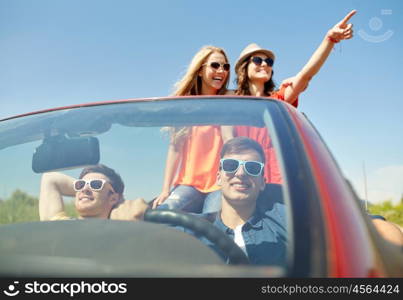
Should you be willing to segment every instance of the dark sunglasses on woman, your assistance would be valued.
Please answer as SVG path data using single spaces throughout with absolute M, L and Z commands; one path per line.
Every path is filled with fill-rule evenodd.
M 227 158 L 225 159 L 221 159 L 220 161 L 220 165 L 223 171 L 229 173 L 236 173 L 240 166 L 241 165 L 243 165 L 243 167 L 246 173 L 251 176 L 259 176 L 262 172 L 264 165 L 262 162 L 252 161 L 246 161 L 234 159 Z
M 253 56 L 251 59 L 253 63 L 260 66 L 263 62 L 263 61 L 267 63 L 266 64 L 270 67 L 272 67 L 274 63 L 273 59 L 269 58 L 264 59 L 258 56 Z
M 225 71 L 229 71 L 230 69 L 230 64 L 226 63 L 220 63 L 216 62 L 212 62 L 208 65 L 212 68 L 217 70 L 222 66 Z

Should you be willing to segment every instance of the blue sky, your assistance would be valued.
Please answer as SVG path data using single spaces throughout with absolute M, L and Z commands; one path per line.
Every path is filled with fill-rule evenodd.
M 300 1 L 205 1 L 53 0 L 0 0 L 0 118 L 41 109 L 88 102 L 169 95 L 175 82 L 180 78 L 195 52 L 204 45 L 210 44 L 222 47 L 226 50 L 233 66 L 242 49 L 252 41 L 275 52 L 277 59 L 274 68 L 276 82 L 294 75 L 303 67 L 328 30 L 354 8 L 359 12 L 350 20 L 354 25 L 355 35 L 353 39 L 336 45 L 324 67 L 311 82 L 307 91 L 301 95 L 299 109 L 307 114 L 324 138 L 345 174 L 353 183 L 360 195 L 364 196 L 363 163 L 366 170 L 369 200 L 375 202 L 389 198 L 397 200 L 403 192 L 403 100 L 399 90 L 403 85 L 403 55 L 403 2 L 398 0 L 390 1 L 345 0 L 335 1 L 304 0 Z

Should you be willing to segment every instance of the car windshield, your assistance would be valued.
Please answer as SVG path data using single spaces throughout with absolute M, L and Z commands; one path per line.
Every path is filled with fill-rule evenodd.
M 265 127 L 264 114 L 269 118 L 268 110 L 265 104 L 256 103 L 251 107 L 248 102 L 233 106 L 231 101 L 222 99 L 219 103 L 211 101 L 206 105 L 205 100 L 192 101 L 180 100 L 172 101 L 134 102 L 85 107 L 44 113 L 10 120 L 1 123 L 0 130 L 0 162 L 3 170 L 0 175 L 1 183 L 1 197 L 4 201 L 17 191 L 36 197 L 39 193 L 41 173 L 35 173 L 32 169 L 32 158 L 35 151 L 42 143 L 46 136 L 56 136 L 63 135 L 71 138 L 93 136 L 99 140 L 100 148 L 100 163 L 113 167 L 127 183 L 124 198 L 129 199 L 140 197 L 150 201 L 159 194 L 162 186 L 166 157 L 169 141 L 169 128 L 174 127 L 200 126 L 241 125 Z M 2 216 L 1 223 L 36 220 L 21 216 L 12 217 L 12 212 L 7 216 Z M 62 171 L 77 178 L 83 166 Z
M 153 200 L 159 196 L 163 188 L 165 167 L 172 129 L 178 130 L 185 128 L 190 132 L 196 128 L 215 128 L 219 130 L 227 125 L 234 130 L 252 132 L 258 140 L 262 134 L 265 142 L 264 148 L 270 147 L 271 158 L 266 164 L 272 166 L 271 174 L 265 174 L 270 192 L 265 194 L 267 203 L 281 203 L 285 205 L 283 229 L 286 233 L 286 247 L 282 264 L 263 264 L 268 267 L 264 276 L 271 276 L 268 270 L 272 270 L 272 276 L 284 276 L 293 259 L 293 215 L 290 203 L 297 200 L 291 197 L 289 191 L 289 180 L 296 174 L 288 174 L 283 160 L 288 154 L 281 140 L 288 130 L 281 111 L 275 100 L 212 97 L 202 98 L 181 98 L 132 100 L 60 109 L 0 121 L 0 164 L 2 168 L 0 175 L 0 227 L 9 226 L 16 223 L 26 224 L 45 223 L 40 221 L 39 210 L 39 201 L 42 175 L 51 172 L 58 172 L 78 179 L 82 168 L 93 163 L 100 163 L 112 168 L 120 175 L 124 182 L 124 200 L 140 198 L 151 204 Z M 65 214 L 72 218 L 79 218 L 75 205 L 75 197 L 63 196 Z M 197 261 L 198 251 L 188 252 L 185 257 L 179 258 L 188 262 Z M 256 172 L 257 165 L 243 166 L 247 172 Z M 166 242 L 162 235 L 155 240 L 163 248 Z M 3 243 L 0 254 L 4 258 L 8 249 Z M 187 275 L 199 272 L 200 268 L 188 270 Z M 170 225 L 158 224 L 157 231 L 162 230 Z M 183 156 L 181 164 L 191 161 L 190 157 Z M 219 170 L 219 164 L 210 172 L 215 175 Z M 147 236 L 148 232 L 146 228 L 140 232 L 142 236 Z M 63 224 L 68 227 L 70 223 L 54 221 L 54 224 Z M 200 248 L 211 250 L 200 241 Z M 189 213 L 203 213 L 200 208 Z M 30 249 L 24 249 L 24 255 L 28 254 Z M 66 256 L 75 254 L 66 252 Z M 137 255 L 135 250 L 131 255 Z

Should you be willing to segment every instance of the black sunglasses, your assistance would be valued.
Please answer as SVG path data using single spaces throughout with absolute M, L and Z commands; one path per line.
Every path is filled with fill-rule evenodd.
M 222 66 L 225 71 L 229 71 L 230 69 L 230 64 L 228 63 L 222 63 L 224 64 L 216 62 L 212 62 L 208 65 L 212 68 L 217 70 Z
M 78 179 L 80 180 L 75 180 L 73 184 L 74 190 L 77 192 L 83 190 L 85 187 L 87 183 L 92 191 L 99 191 L 103 189 L 105 182 L 106 184 L 106 180 L 100 179 L 95 179 L 87 181 L 82 179 Z
M 272 58 L 268 58 L 264 59 L 258 56 L 255 56 L 251 58 L 252 62 L 255 63 L 255 64 L 260 66 L 263 62 L 263 61 L 267 63 L 266 64 L 270 67 L 272 67 L 274 63 L 273 59 Z
M 252 161 L 246 161 L 234 159 L 230 159 L 228 158 L 226 159 L 222 159 L 221 158 L 220 163 L 222 170 L 228 173 L 236 173 L 240 166 L 241 165 L 243 165 L 245 171 L 248 175 L 253 176 L 259 176 L 262 172 L 264 165 L 262 162 Z

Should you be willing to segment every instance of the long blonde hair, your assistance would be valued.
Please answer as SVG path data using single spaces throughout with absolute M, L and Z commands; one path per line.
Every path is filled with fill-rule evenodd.
M 201 95 L 202 91 L 202 81 L 201 77 L 199 73 L 203 65 L 211 54 L 216 53 L 220 53 L 224 56 L 227 63 L 229 62 L 228 58 L 225 52 L 222 48 L 217 47 L 208 45 L 203 47 L 196 53 L 188 67 L 186 72 L 184 76 L 178 81 L 174 85 L 175 89 L 172 96 L 178 96 Z M 168 128 L 164 128 L 164 131 L 168 130 L 171 136 L 171 142 L 175 145 L 179 146 L 184 139 L 183 138 L 188 135 L 190 131 L 190 127 L 170 127 Z M 224 95 L 227 91 L 230 74 L 229 73 L 224 83 L 217 93 L 219 95 Z

